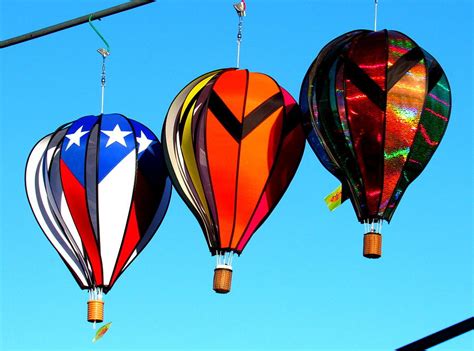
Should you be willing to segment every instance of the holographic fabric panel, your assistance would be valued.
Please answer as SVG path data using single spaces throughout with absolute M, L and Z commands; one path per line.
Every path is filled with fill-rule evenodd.
M 343 69 L 339 69 L 336 75 L 334 84 L 335 86 L 335 96 L 337 103 L 337 109 L 341 123 L 341 125 L 346 142 L 351 152 L 352 155 L 355 159 L 355 153 L 348 123 L 346 111 L 345 100 L 344 80 Z
M 348 59 L 357 67 L 351 67 L 346 63 L 345 75 L 346 97 L 346 109 L 357 160 L 362 176 L 366 198 L 367 212 L 366 216 L 370 218 L 377 216 L 383 183 L 383 146 L 384 112 L 379 103 L 375 103 L 378 98 L 371 93 L 378 88 L 383 90 L 385 86 L 386 58 L 385 31 L 380 32 L 373 32 L 354 41 L 348 54 Z M 373 89 L 368 83 L 372 83 Z
M 430 72 L 427 79 L 432 81 L 428 85 L 433 85 L 432 90 L 428 92 L 412 147 L 398 184 L 385 212 L 385 217 L 389 222 L 403 194 L 410 183 L 422 172 L 437 148 L 444 134 L 448 123 L 451 107 L 451 96 L 449 84 L 444 72 L 441 71 L 441 77 L 437 79 L 437 82 L 433 83 L 434 76 L 433 72 L 433 68 L 440 68 L 436 61 L 432 61 L 432 58 L 425 52 L 426 59 L 433 62 L 430 66 Z
M 417 130 L 426 93 L 426 74 L 425 62 L 423 59 L 404 74 L 400 80 L 388 91 L 385 123 L 384 158 L 384 170 L 383 191 L 381 201 L 379 207 L 379 215 L 383 217 L 384 212 L 399 180 Z M 401 41 L 406 45 L 407 41 Z
M 417 45 L 409 38 L 403 34 L 399 32 L 395 31 L 389 31 L 388 42 L 388 55 L 387 68 L 389 68 L 401 57 Z

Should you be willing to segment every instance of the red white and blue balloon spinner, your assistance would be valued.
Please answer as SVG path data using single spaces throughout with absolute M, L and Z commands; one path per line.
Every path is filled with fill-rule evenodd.
M 168 206 L 171 194 L 171 185 L 163 158 L 162 147 L 156 136 L 144 125 L 119 114 L 102 114 L 98 116 L 86 116 L 61 127 L 38 142 L 28 158 L 25 177 L 28 200 L 38 222 L 46 236 L 59 254 L 81 288 L 90 290 L 88 317 L 89 322 L 103 322 L 103 305 L 102 296 L 110 290 L 118 278 L 143 249 L 154 235 L 162 221 Z

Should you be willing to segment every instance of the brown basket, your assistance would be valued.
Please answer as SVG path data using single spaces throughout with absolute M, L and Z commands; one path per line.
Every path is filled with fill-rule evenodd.
M 222 294 L 229 293 L 231 289 L 232 271 L 232 269 L 228 268 L 217 267 L 214 271 L 213 290 L 217 292 Z
M 364 236 L 364 241 L 363 256 L 367 258 L 374 259 L 380 258 L 381 257 L 382 245 L 382 235 L 378 233 L 366 233 Z
M 103 321 L 104 311 L 104 302 L 100 300 L 91 300 L 87 302 L 88 306 L 88 315 L 87 320 L 90 322 L 99 322 L 99 323 Z

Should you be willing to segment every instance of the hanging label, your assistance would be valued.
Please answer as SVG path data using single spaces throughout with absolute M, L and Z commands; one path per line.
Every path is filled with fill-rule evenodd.
M 330 211 L 332 211 L 341 205 L 341 204 L 346 198 L 343 199 L 342 189 L 342 185 L 339 185 L 337 188 L 324 198 L 324 200 L 326 204 Z

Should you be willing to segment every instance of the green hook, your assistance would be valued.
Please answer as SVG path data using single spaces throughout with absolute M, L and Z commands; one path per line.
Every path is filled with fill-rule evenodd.
M 104 56 L 108 56 L 110 53 L 110 47 L 108 43 L 105 39 L 97 29 L 92 23 L 92 19 L 93 15 L 92 13 L 89 17 L 89 24 L 96 33 L 99 36 L 106 46 L 106 51 L 105 55 L 104 53 L 100 51 L 102 49 L 99 49 L 99 53 Z M 100 18 L 99 19 L 100 21 Z

